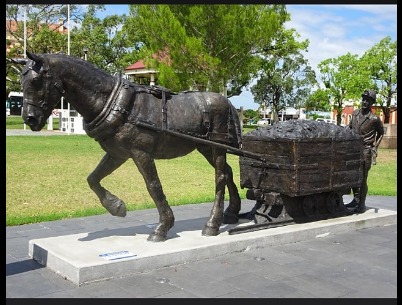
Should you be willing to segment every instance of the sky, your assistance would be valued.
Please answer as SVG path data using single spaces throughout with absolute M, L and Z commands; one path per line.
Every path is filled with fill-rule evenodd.
M 300 35 L 302 40 L 308 39 L 310 42 L 308 50 L 305 56 L 309 61 L 310 66 L 318 73 L 317 65 L 322 61 L 329 58 L 336 58 L 349 53 L 361 56 L 368 50 L 387 36 L 390 36 L 393 41 L 397 40 L 397 5 L 390 4 L 354 5 L 347 4 L 343 5 L 329 5 L 320 4 L 316 5 L 286 5 L 287 9 L 291 16 L 291 21 L 286 23 L 286 28 L 294 28 Z M 259 105 L 253 99 L 250 88 L 245 88 L 241 95 L 229 98 L 236 108 L 251 109 L 257 110 Z M 105 5 L 106 10 L 98 15 L 101 18 L 107 15 L 118 14 L 129 14 L 129 6 L 122 4 L 120 5 Z

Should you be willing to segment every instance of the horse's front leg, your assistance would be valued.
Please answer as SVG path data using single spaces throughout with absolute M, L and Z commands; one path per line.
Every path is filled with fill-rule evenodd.
M 174 216 L 173 212 L 167 202 L 166 197 L 163 191 L 161 183 L 157 173 L 157 171 L 154 160 L 150 155 L 144 152 L 140 151 L 134 151 L 132 158 L 143 177 L 148 191 L 154 202 L 157 208 L 159 215 L 159 223 L 152 232 L 147 239 L 148 241 L 157 242 L 161 242 L 166 240 L 167 233 L 169 229 L 173 227 L 174 223 Z
M 203 230 L 202 231 L 202 235 L 211 236 L 215 236 L 219 234 L 219 228 L 222 223 L 224 206 L 224 201 L 225 189 L 227 181 L 226 182 L 227 177 L 225 173 L 226 157 L 226 152 L 218 149 L 213 149 L 213 156 L 215 172 L 215 197 L 213 206 L 210 217 Z
M 105 177 L 109 175 L 123 164 L 127 159 L 121 158 L 115 158 L 107 153 L 102 159 L 93 172 L 88 176 L 87 181 L 90 187 L 95 193 L 98 197 L 101 203 L 112 215 L 116 216 L 125 217 L 126 215 L 126 207 L 124 202 L 120 199 L 101 186 L 100 181 Z

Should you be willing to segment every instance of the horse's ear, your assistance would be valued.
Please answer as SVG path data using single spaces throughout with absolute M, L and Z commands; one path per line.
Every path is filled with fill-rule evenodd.
M 12 58 L 9 60 L 13 63 L 21 65 L 24 65 L 29 61 L 25 58 Z
M 30 51 L 26 51 L 26 55 L 29 56 L 27 57 L 37 63 L 41 63 L 43 62 L 43 58 L 39 56 L 29 52 Z

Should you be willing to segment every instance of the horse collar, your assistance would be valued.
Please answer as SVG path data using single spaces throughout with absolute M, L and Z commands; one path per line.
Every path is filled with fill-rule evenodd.
M 112 106 L 117 98 L 120 92 L 120 90 L 122 86 L 122 81 L 120 77 L 116 77 L 115 80 L 115 84 L 103 108 L 99 114 L 98 115 L 93 121 L 88 123 L 84 119 L 84 128 L 86 131 L 88 133 L 95 129 L 100 125 L 102 124 L 102 123 L 109 114 L 112 108 Z

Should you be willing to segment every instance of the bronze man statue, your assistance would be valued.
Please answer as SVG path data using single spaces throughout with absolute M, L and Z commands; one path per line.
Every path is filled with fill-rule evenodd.
M 375 165 L 375 158 L 377 155 L 377 150 L 384 133 L 383 123 L 379 117 L 371 112 L 371 107 L 376 101 L 376 92 L 372 90 L 365 90 L 362 96 L 362 104 L 361 109 L 357 109 L 352 113 L 352 117 L 348 127 L 354 130 L 359 134 L 363 136 L 363 153 L 364 157 L 363 170 L 363 176 L 362 183 L 360 188 L 353 188 L 354 199 L 345 207 L 354 208 L 355 213 L 364 213 L 366 209 L 365 202 L 368 189 L 367 183 L 368 173 L 371 167 L 372 161 Z

